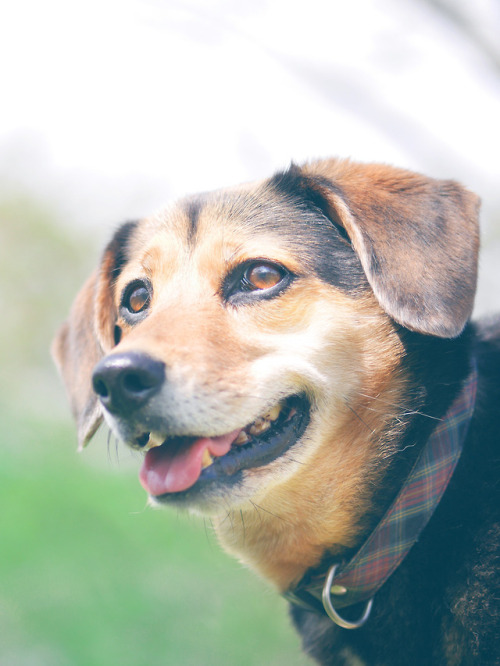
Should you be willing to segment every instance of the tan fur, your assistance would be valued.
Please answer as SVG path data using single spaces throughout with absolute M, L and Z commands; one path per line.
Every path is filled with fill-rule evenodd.
M 462 285 L 465 296 L 457 313 L 427 297 L 403 306 L 392 280 L 403 282 L 403 295 L 427 289 L 444 274 L 435 269 L 451 251 L 459 264 L 471 260 L 478 236 L 468 223 L 456 242 L 446 237 L 423 267 L 416 249 L 418 232 L 403 234 L 403 244 L 394 240 L 394 224 L 412 230 L 412 217 L 425 218 L 431 210 L 435 187 L 429 179 L 384 167 L 366 166 L 333 160 L 306 166 L 303 173 L 317 178 L 313 185 L 332 207 L 332 218 L 347 229 L 373 290 L 354 298 L 310 273 L 308 250 L 284 223 L 277 231 L 269 219 L 269 211 L 285 220 L 294 213 L 291 204 L 285 203 L 263 182 L 210 195 L 200 208 L 196 229 L 191 228 L 186 201 L 140 223 L 129 242 L 129 259 L 112 285 L 109 277 L 111 254 L 105 255 L 100 271 L 84 288 L 75 306 L 72 325 L 64 329 L 54 347 L 78 414 L 86 410 L 88 416 L 81 421 L 81 439 L 86 442 L 101 417 L 89 390 L 91 367 L 105 352 L 142 351 L 165 363 L 171 400 L 164 403 L 179 435 L 215 436 L 246 426 L 282 398 L 304 391 L 315 407 L 301 444 L 267 465 L 246 470 L 241 483 L 231 494 L 209 499 L 193 508 L 212 515 L 222 546 L 284 590 L 320 561 L 325 551 L 336 552 L 360 543 L 374 510 L 372 493 L 395 451 L 406 380 L 401 363 L 403 350 L 394 321 L 419 331 L 458 335 L 472 307 L 469 284 Z M 256 307 L 221 306 L 221 279 L 234 267 L 251 258 L 268 259 L 280 263 L 301 277 L 280 298 L 261 301 Z M 134 279 L 147 277 L 155 287 L 149 315 L 134 327 L 118 316 L 121 292 Z M 448 198 L 461 201 L 466 212 L 447 216 L 446 225 L 458 225 L 477 209 L 474 197 L 450 182 L 445 187 Z M 71 367 L 83 356 L 84 374 L 76 379 Z M 122 330 L 121 342 L 113 349 L 113 329 L 117 324 Z M 96 310 L 92 332 L 84 328 L 90 310 Z M 374 256 L 391 269 L 377 273 L 373 265 Z M 341 188 L 347 194 L 343 199 L 335 188 Z M 445 280 L 456 280 L 452 271 Z

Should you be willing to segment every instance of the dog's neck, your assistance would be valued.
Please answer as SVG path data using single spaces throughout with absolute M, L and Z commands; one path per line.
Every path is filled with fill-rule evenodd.
M 341 618 L 335 609 L 349 606 L 372 599 L 378 591 L 403 561 L 432 517 L 446 490 L 460 458 L 475 406 L 477 387 L 477 366 L 473 360 L 470 373 L 461 390 L 442 419 L 437 419 L 437 424 L 396 497 L 382 519 L 353 557 L 346 562 L 332 561 L 327 562 L 327 575 L 323 566 L 318 570 L 309 570 L 298 586 L 286 592 L 285 597 L 294 604 L 320 612 L 324 609 L 333 621 L 346 628 L 356 628 L 365 622 L 370 612 L 371 600 L 362 621 L 353 624 Z M 335 599 L 335 607 L 331 604 L 333 595 Z

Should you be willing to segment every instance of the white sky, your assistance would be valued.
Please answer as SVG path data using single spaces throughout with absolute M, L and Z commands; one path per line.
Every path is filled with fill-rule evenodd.
M 486 232 L 495 234 L 492 211 L 500 208 L 500 120 L 500 78 L 480 52 L 452 26 L 436 16 L 419 0 L 311 0 L 299 3 L 288 0 L 85 0 L 17 0 L 0 7 L 0 188 L 23 188 L 56 204 L 69 222 L 109 228 L 122 219 L 151 212 L 172 197 L 265 176 L 295 160 L 334 155 L 399 164 L 435 175 L 459 179 L 483 196 Z M 486 16 L 486 31 L 500 26 L 498 4 L 492 0 L 476 0 L 475 16 Z

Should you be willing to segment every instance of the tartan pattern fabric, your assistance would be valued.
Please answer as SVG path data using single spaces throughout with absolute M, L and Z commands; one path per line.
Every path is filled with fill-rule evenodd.
M 477 385 L 477 372 L 474 367 L 460 394 L 434 430 L 397 497 L 372 534 L 349 562 L 341 568 L 333 580 L 331 597 L 334 608 L 342 608 L 368 599 L 376 593 L 398 566 L 414 544 L 436 508 L 447 486 L 459 459 L 474 407 Z M 293 603 L 318 610 L 316 599 L 320 600 L 325 577 L 320 578 L 285 594 L 286 598 Z M 334 594 L 338 587 L 346 589 L 340 594 Z

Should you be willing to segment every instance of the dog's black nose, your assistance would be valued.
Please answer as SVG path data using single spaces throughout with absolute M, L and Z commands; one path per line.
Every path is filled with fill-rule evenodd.
M 107 410 L 114 413 L 122 414 L 140 407 L 159 391 L 164 381 L 165 375 L 165 367 L 163 363 L 145 354 L 136 352 L 127 352 L 129 353 L 116 354 L 105 357 L 95 366 L 92 378 L 94 390 Z

